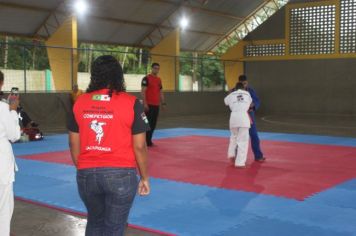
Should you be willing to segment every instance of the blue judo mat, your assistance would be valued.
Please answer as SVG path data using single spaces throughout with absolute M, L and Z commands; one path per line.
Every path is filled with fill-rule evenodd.
M 275 141 L 292 142 L 314 144 L 328 145 L 343 146 L 356 147 L 356 138 L 326 136 L 308 135 L 295 134 L 273 133 L 260 132 L 259 135 L 261 140 Z M 67 134 L 63 134 L 57 135 L 46 136 L 43 141 L 26 143 L 20 143 L 14 144 L 14 151 L 16 156 L 37 154 L 51 152 L 68 150 L 68 145 Z M 179 128 L 172 129 L 164 129 L 155 131 L 154 139 L 170 138 L 195 135 L 219 137 L 227 137 L 231 134 L 228 130 L 210 129 Z
M 315 195 L 303 201 L 233 190 L 229 190 L 153 178 L 152 183 L 152 194 L 148 197 L 137 197 L 130 215 L 129 223 L 180 235 L 229 235 L 258 236 L 262 235 L 271 236 L 287 235 L 294 236 L 308 235 L 312 236 L 321 235 L 339 236 L 356 235 L 356 179 L 351 180 Z M 20 170 L 17 175 L 15 186 L 15 194 L 19 197 L 69 210 L 85 213 L 85 208 L 81 201 L 77 192 L 74 167 L 58 164 L 29 160 L 18 159 L 17 160 Z M 356 139 L 320 136 L 261 133 L 262 139 L 269 140 L 338 145 L 345 146 L 356 146 Z M 14 148 L 17 155 L 22 155 L 64 150 L 68 149 L 66 136 L 61 135 L 48 137 L 44 142 L 20 144 L 16 144 Z M 223 130 L 175 129 L 157 131 L 156 138 L 163 138 L 192 135 L 199 135 L 227 137 L 230 132 Z

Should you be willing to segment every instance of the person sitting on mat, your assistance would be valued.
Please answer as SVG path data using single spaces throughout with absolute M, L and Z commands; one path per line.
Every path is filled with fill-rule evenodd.
M 230 120 L 229 124 L 231 133 L 229 146 L 228 149 L 228 157 L 235 166 L 239 168 L 245 168 L 247 158 L 249 142 L 249 130 L 251 126 L 251 120 L 248 113 L 252 102 L 252 99 L 249 93 L 244 89 L 244 85 L 240 82 L 235 85 L 235 91 L 232 92 L 224 98 L 225 105 L 229 106 L 231 111 Z
M 23 107 L 19 106 L 17 110 L 18 114 L 19 114 L 20 124 L 22 124 L 22 128 L 35 128 L 39 126 L 39 124 L 33 121 L 27 113 L 27 112 L 24 111 Z

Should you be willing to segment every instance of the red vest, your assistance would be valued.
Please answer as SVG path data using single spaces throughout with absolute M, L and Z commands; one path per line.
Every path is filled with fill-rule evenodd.
M 148 85 L 146 91 L 146 101 L 148 105 L 152 105 L 159 106 L 161 98 L 160 97 L 160 93 L 162 86 L 161 79 L 158 77 L 156 77 L 151 74 L 150 74 L 146 76 L 148 83 Z
M 137 98 L 124 92 L 114 95 L 110 98 L 107 94 L 109 90 L 105 89 L 89 93 L 87 93 L 80 96 L 74 106 L 74 115 L 79 127 L 80 139 L 80 153 L 78 159 L 78 169 L 102 167 L 136 167 L 136 162 L 133 148 L 132 133 L 132 126 L 134 119 L 134 105 Z

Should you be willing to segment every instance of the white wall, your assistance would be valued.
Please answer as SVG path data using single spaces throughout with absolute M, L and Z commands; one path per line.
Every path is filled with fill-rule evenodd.
M 141 90 L 141 82 L 142 78 L 146 75 L 142 74 L 125 74 L 124 76 L 126 85 L 126 89 L 129 91 L 137 91 Z M 85 73 L 79 72 L 78 75 L 78 85 L 80 89 L 84 90 L 87 88 L 90 81 L 90 75 L 89 73 Z
M 4 73 L 5 81 L 3 91 L 10 91 L 12 87 L 17 87 L 21 90 L 19 91 L 23 91 L 25 90 L 25 80 L 24 82 L 25 75 L 23 70 L 12 70 L 2 69 L 0 70 Z M 26 71 L 26 81 L 27 87 L 26 89 L 29 91 L 44 91 L 46 87 L 45 86 L 45 72 L 43 71 Z
M 20 90 L 20 92 L 25 90 L 25 85 L 24 80 L 25 76 L 23 70 L 13 70 L 1 69 L 5 76 L 5 83 L 2 91 L 10 91 L 12 87 L 18 87 Z M 27 91 L 46 91 L 46 82 L 45 71 L 32 71 L 27 70 L 26 73 L 26 77 Z M 146 75 L 142 74 L 126 74 L 124 75 L 127 91 L 141 91 L 141 80 Z M 200 91 L 198 81 L 193 82 L 191 76 L 185 76 L 180 76 L 180 85 L 181 83 L 180 91 Z M 86 90 L 90 81 L 90 74 L 88 73 L 78 72 L 78 85 L 81 90 Z M 203 88 L 204 91 L 221 91 L 221 86 L 213 86 L 209 88 Z M 52 79 L 51 83 L 53 88 L 54 84 Z
M 25 75 L 23 70 L 16 70 L 0 69 L 4 73 L 5 81 L 3 91 L 10 91 L 12 87 L 18 87 L 20 90 L 20 92 L 25 90 L 25 80 L 24 82 Z M 27 70 L 26 73 L 26 77 L 27 91 L 46 91 L 46 82 L 45 71 L 31 71 Z M 141 80 L 146 75 L 140 74 L 126 74 L 124 76 L 127 90 L 132 91 L 139 91 L 141 88 Z M 86 73 L 78 72 L 78 82 L 79 88 L 85 90 L 88 86 L 90 79 L 90 74 Z M 53 81 L 51 81 L 52 85 L 53 88 Z

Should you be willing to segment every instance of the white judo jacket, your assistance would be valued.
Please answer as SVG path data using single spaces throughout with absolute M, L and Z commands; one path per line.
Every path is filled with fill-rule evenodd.
M 250 128 L 251 126 L 251 120 L 248 111 L 252 102 L 252 99 L 248 91 L 242 90 L 238 90 L 231 93 L 227 96 L 224 98 L 225 105 L 229 106 L 231 111 L 230 120 L 230 128 Z
M 0 185 L 5 185 L 14 182 L 15 178 L 15 172 L 17 168 L 11 144 L 10 142 L 15 142 L 20 138 L 21 134 L 18 115 L 16 111 L 10 111 L 8 104 L 0 100 Z

